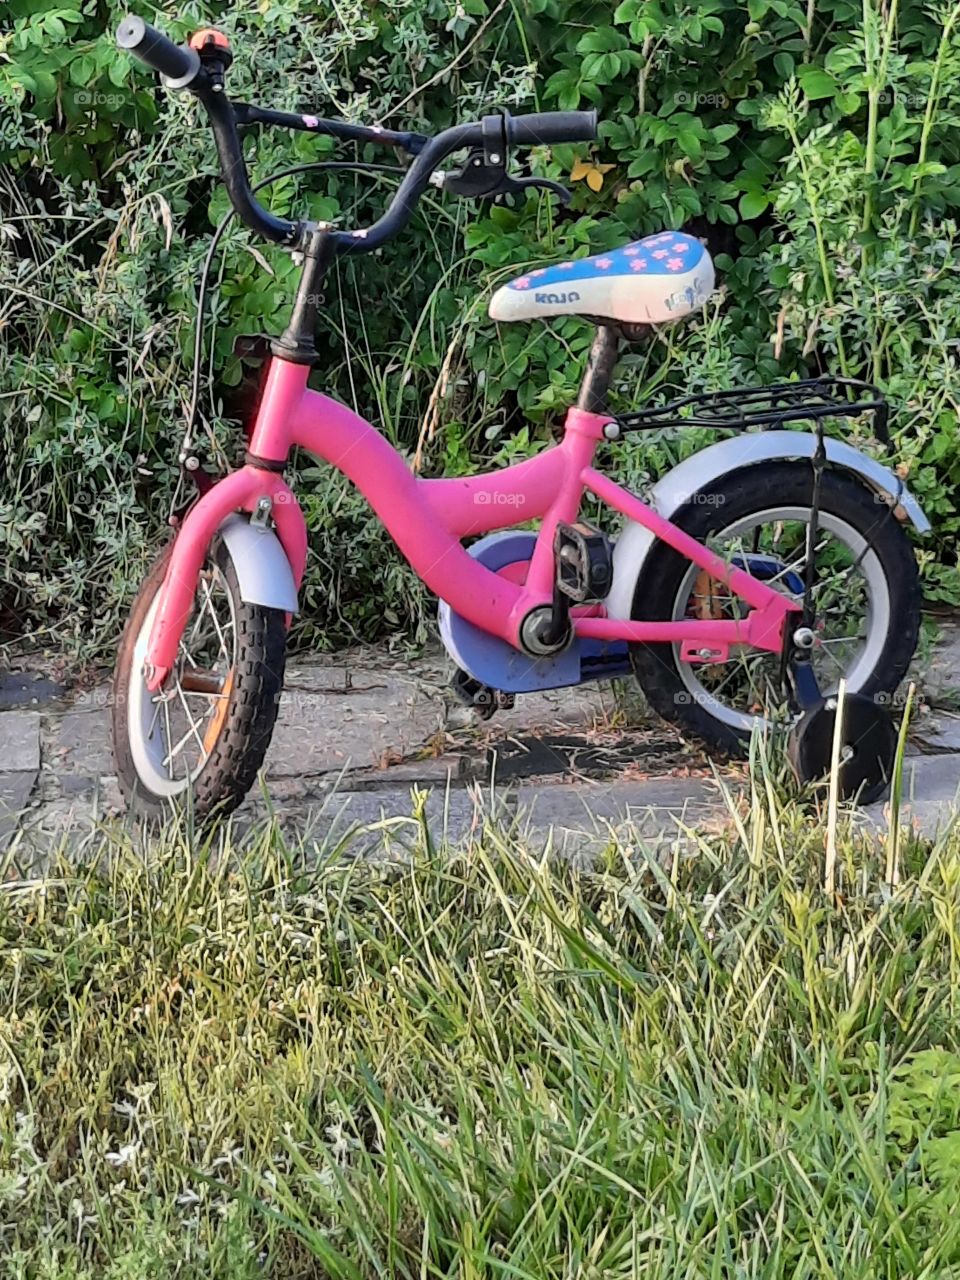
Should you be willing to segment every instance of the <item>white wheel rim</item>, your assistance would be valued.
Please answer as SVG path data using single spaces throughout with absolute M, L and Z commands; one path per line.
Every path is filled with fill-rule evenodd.
M 203 746 L 203 731 L 218 706 L 218 697 L 182 690 L 180 671 L 184 663 L 190 663 L 189 637 L 207 611 L 212 609 L 211 596 L 204 577 L 197 590 L 206 590 L 204 601 L 188 622 L 178 656 L 178 667 L 168 678 L 160 695 L 150 691 L 143 676 L 149 639 L 160 596 L 154 597 L 135 641 L 128 690 L 127 729 L 130 752 L 139 783 L 153 795 L 167 799 L 178 797 L 194 785 L 210 755 Z M 236 655 L 236 615 L 232 593 L 226 588 L 225 593 L 229 607 L 229 634 L 217 624 L 217 634 L 224 640 L 224 649 L 229 649 L 230 667 L 234 667 Z M 188 741 L 197 753 L 196 762 L 191 766 L 185 753 Z M 203 698 L 195 713 L 190 700 Z M 220 582 L 223 577 L 215 570 Z
M 863 579 L 867 601 L 864 642 L 860 645 L 854 662 L 846 673 L 846 687 L 850 693 L 859 692 L 873 673 L 881 655 L 891 624 L 891 606 L 889 586 L 879 557 L 860 532 L 843 519 L 831 513 L 819 512 L 818 529 L 832 535 L 852 554 L 854 566 Z M 755 726 L 768 727 L 772 722 L 768 717 L 738 710 L 720 699 L 701 682 L 698 672 L 702 667 L 680 660 L 680 644 L 673 644 L 674 661 L 690 701 L 702 706 L 711 716 L 734 729 L 749 732 Z M 751 514 L 714 533 L 713 538 L 730 538 L 761 525 L 782 521 L 809 523 L 809 507 L 777 507 Z M 693 585 L 700 570 L 692 564 L 681 582 L 674 603 L 672 618 L 677 621 L 685 617 Z M 821 693 L 835 692 L 839 670 L 835 679 L 825 688 L 821 685 Z M 711 670 L 727 667 L 741 659 L 734 651 L 730 663 L 714 665 Z

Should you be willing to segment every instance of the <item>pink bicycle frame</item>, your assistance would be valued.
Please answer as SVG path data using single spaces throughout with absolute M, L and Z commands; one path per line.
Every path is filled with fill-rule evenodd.
M 148 686 L 156 691 L 172 669 L 210 543 L 222 523 L 235 511 L 254 512 L 262 499 L 269 499 L 277 532 L 298 587 L 306 565 L 306 528 L 297 500 L 278 470 L 296 445 L 336 466 L 361 490 L 416 573 L 432 592 L 468 621 L 520 649 L 520 625 L 531 610 L 552 603 L 554 576 L 554 535 L 557 524 L 575 522 L 586 490 L 627 518 L 643 525 L 751 606 L 746 618 L 641 622 L 610 618 L 597 604 L 572 616 L 576 635 L 618 641 L 683 642 L 709 650 L 742 644 L 776 653 L 783 648 L 785 617 L 797 607 L 777 591 L 718 556 L 591 466 L 608 417 L 572 408 L 567 413 L 563 441 L 528 460 L 497 472 L 465 478 L 423 479 L 414 475 L 399 454 L 373 426 L 340 403 L 307 388 L 309 366 L 273 357 L 250 443 L 250 454 L 266 465 L 248 464 L 216 483 L 189 511 L 179 531 L 160 593 L 147 653 Z M 461 539 L 533 520 L 542 522 L 525 580 L 521 584 L 482 565 L 463 547 Z

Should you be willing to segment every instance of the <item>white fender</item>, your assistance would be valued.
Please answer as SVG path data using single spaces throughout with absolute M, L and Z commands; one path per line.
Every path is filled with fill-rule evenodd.
M 776 459 L 812 458 L 818 442 L 813 434 L 789 431 L 770 431 L 743 435 L 718 442 L 688 458 L 662 477 L 645 500 L 660 515 L 669 520 L 695 494 L 729 473 Z M 857 449 L 841 441 L 826 439 L 825 446 L 827 460 L 834 467 L 856 473 L 875 492 L 904 510 L 918 532 L 924 534 L 930 531 L 930 524 L 916 500 L 896 474 Z M 645 561 L 656 540 L 654 534 L 637 522 L 627 521 L 616 542 L 613 557 L 613 585 L 605 602 L 608 617 L 630 619 L 636 585 Z
M 241 598 L 247 603 L 278 609 L 291 614 L 298 612 L 297 588 L 292 570 L 282 544 L 272 528 L 252 524 L 245 516 L 235 513 L 227 518 L 217 531 L 226 545 L 236 572 Z

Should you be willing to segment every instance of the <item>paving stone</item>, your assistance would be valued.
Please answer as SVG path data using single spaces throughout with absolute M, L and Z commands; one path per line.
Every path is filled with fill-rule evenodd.
M 6 849 L 12 837 L 20 824 L 21 815 L 28 805 L 37 775 L 35 771 L 21 771 L 9 773 L 0 773 L 0 852 Z
M 66 691 L 65 686 L 37 673 L 26 671 L 0 673 L 0 711 L 18 707 L 43 706 L 63 697 Z
M 41 718 L 38 712 L 33 711 L 13 710 L 0 713 L 0 770 L 12 772 L 38 770 L 40 765 L 40 734 Z
M 429 788 L 424 810 L 434 842 L 460 843 L 478 833 L 491 818 L 522 833 L 524 840 L 550 846 L 551 853 L 578 861 L 590 860 L 615 838 L 626 846 L 655 848 L 687 839 L 686 827 L 723 820 L 727 812 L 716 784 L 705 780 L 665 778 L 625 783 L 528 785 L 496 793 L 478 786 L 466 788 L 439 784 Z M 296 802 L 272 809 L 288 829 L 295 829 L 299 838 L 316 839 L 324 850 L 343 844 L 355 856 L 390 856 L 417 843 L 421 828 L 412 815 L 411 786 L 377 790 L 333 790 L 313 803 Z M 266 813 L 266 806 L 258 805 L 254 817 Z
M 925 748 L 939 753 L 960 752 L 960 714 L 955 714 L 935 709 L 916 722 L 916 727 L 911 729 L 911 738 L 916 742 L 922 743 Z
M 926 696 L 936 701 L 954 698 L 960 693 L 960 615 L 937 615 L 934 620 L 939 632 L 939 637 L 933 651 L 925 661 L 914 663 L 917 676 Z
M 99 702 L 88 709 L 72 710 L 55 718 L 50 736 L 46 744 L 44 764 L 55 775 L 75 775 L 94 779 L 113 772 L 109 708 Z
M 715 783 L 702 777 L 636 776 L 645 767 L 665 775 L 679 759 L 671 757 L 666 730 L 636 714 L 643 700 L 603 683 L 521 697 L 514 708 L 485 723 L 468 714 L 465 728 L 452 735 L 442 728 L 449 705 L 449 662 L 436 652 L 414 661 L 379 650 L 291 664 L 275 737 L 266 764 L 267 802 L 256 792 L 240 813 L 248 826 L 270 809 L 298 836 L 308 831 L 329 849 L 356 827 L 368 826 L 348 847 L 373 857 L 387 845 L 408 846 L 418 833 L 411 816 L 411 789 L 427 789 L 426 809 L 435 838 L 466 839 L 493 812 L 524 829 L 527 840 L 568 857 L 585 857 L 605 847 L 612 830 L 625 846 L 667 844 L 683 838 L 683 826 L 724 823 L 727 813 Z M 6 785 L 11 800 L 21 808 L 28 802 L 42 753 L 44 804 L 28 812 L 25 832 L 34 846 L 55 845 L 65 830 L 81 843 L 103 818 L 121 808 L 110 750 L 108 685 L 77 694 L 69 710 L 0 711 L 0 769 L 9 757 L 26 777 Z M 906 816 L 933 834 L 951 817 L 960 780 L 960 754 L 923 755 L 908 760 Z M 916 744 L 924 750 L 960 752 L 960 717 L 936 706 L 917 721 Z M 521 764 L 510 787 L 489 787 L 489 760 L 506 758 L 512 750 Z M 611 762 L 607 780 L 570 782 L 588 756 Z M 536 740 L 555 754 L 560 781 L 545 780 L 530 744 Z M 953 629 L 943 650 L 955 686 L 960 685 L 960 627 Z M 871 821 L 883 825 L 883 805 L 875 806 Z M 644 727 L 623 734 L 620 726 L 640 720 Z
M 960 817 L 960 755 L 945 754 L 925 756 L 914 756 L 905 761 L 900 822 L 913 827 L 927 838 L 934 839 Z M 887 830 L 891 819 L 889 799 L 866 807 L 863 812 L 868 821 Z
M 434 701 L 424 698 L 414 678 L 402 678 L 391 672 L 364 671 L 362 679 L 355 675 L 351 686 L 333 692 L 312 682 L 308 686 L 298 681 L 284 692 L 277 724 L 266 765 L 268 779 L 376 766 L 385 760 L 403 758 L 421 749 L 441 730 L 442 708 Z

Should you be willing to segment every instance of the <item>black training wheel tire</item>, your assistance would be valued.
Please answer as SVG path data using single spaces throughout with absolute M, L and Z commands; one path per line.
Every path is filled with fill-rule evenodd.
M 853 694 L 844 698 L 837 772 L 837 790 L 839 798 L 845 800 L 857 799 L 862 805 L 880 800 L 889 790 L 894 770 L 897 744 L 897 733 L 888 709 L 868 697 Z M 788 758 L 800 782 L 806 784 L 821 784 L 820 789 L 826 789 L 831 771 L 838 702 L 837 697 L 830 697 L 809 708 L 792 728 L 788 746 Z

